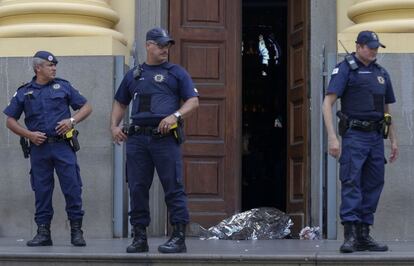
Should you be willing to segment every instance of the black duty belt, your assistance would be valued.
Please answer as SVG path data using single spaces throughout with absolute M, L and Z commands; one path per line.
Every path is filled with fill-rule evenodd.
M 162 135 L 158 130 L 158 127 L 148 126 L 144 126 L 132 125 L 128 127 L 127 135 L 131 136 L 134 135 L 144 135 L 156 137 L 161 138 L 163 137 L 172 135 L 171 131 L 167 134 Z
M 47 138 L 45 142 L 49 143 L 53 143 L 65 141 L 64 140 L 62 136 L 51 136 L 47 137 Z
M 128 127 L 128 129 L 127 134 L 131 136 L 132 135 L 138 134 L 151 136 L 155 134 L 154 133 L 158 132 L 157 131 L 157 127 L 146 126 L 132 125 Z
M 380 121 L 364 121 L 353 119 L 352 119 L 348 121 L 349 124 L 349 128 L 355 129 L 361 131 L 369 132 L 373 131 L 377 131 L 381 130 L 382 126 L 382 120 Z

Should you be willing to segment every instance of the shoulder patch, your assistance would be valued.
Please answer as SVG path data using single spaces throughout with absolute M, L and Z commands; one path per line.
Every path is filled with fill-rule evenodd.
M 333 69 L 332 74 L 333 75 L 340 73 L 339 72 L 339 67 L 337 67 Z

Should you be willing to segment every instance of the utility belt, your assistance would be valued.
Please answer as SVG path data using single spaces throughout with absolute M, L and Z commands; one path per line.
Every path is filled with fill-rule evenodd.
M 122 128 L 123 133 L 129 136 L 136 135 L 142 135 L 151 136 L 155 138 L 161 138 L 169 136 L 173 136 L 176 141 L 178 144 L 182 144 L 184 142 L 185 138 L 184 132 L 183 129 L 183 124 L 182 120 L 179 120 L 176 124 L 172 125 L 169 132 L 165 134 L 162 134 L 158 129 L 158 127 L 131 125 L 125 124 Z
M 48 136 L 44 143 L 50 143 L 67 142 L 71 147 L 74 152 L 76 152 L 80 150 L 80 145 L 77 137 L 79 133 L 76 129 L 72 129 L 66 133 L 62 136 Z M 30 154 L 30 151 L 32 143 L 26 138 L 24 137 L 20 137 L 20 144 L 23 152 L 24 158 L 29 158 Z
M 66 140 L 61 136 L 49 136 L 51 137 L 46 137 L 48 138 L 44 141 L 47 143 L 51 143 L 62 142 Z
M 383 120 L 379 121 L 363 121 L 355 119 L 351 119 L 353 120 L 349 120 L 349 128 L 361 131 L 367 132 L 376 131 L 380 131 L 380 130 L 382 126 Z
M 377 121 L 366 121 L 354 119 L 349 119 L 345 114 L 338 110 L 337 115 L 340 119 L 338 128 L 340 136 L 343 136 L 349 128 L 365 132 L 377 131 L 383 134 L 383 138 L 385 139 L 388 137 L 389 127 L 391 124 L 391 117 L 388 113 L 384 114 L 384 119 Z
M 171 132 L 170 132 L 166 134 L 162 134 L 158 131 L 158 127 L 145 126 L 133 125 L 124 125 L 122 131 L 129 136 L 136 135 L 141 135 L 152 136 L 161 138 L 166 136 L 170 136 L 171 134 Z

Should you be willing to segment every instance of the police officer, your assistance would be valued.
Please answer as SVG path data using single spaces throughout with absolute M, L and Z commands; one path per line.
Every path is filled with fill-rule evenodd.
M 180 146 L 171 133 L 171 128 L 184 117 L 186 117 L 198 107 L 198 94 L 189 75 L 181 66 L 167 62 L 169 49 L 175 42 L 163 28 L 153 28 L 146 33 L 146 62 L 130 70 L 125 76 L 116 93 L 111 116 L 111 130 L 115 144 L 126 140 L 127 168 L 127 177 L 130 194 L 130 222 L 133 227 L 134 237 L 132 244 L 126 248 L 128 253 L 143 252 L 148 251 L 146 228 L 150 224 L 149 201 L 149 190 L 153 180 L 155 166 L 165 193 L 165 199 L 173 228 L 172 237 L 164 244 L 159 246 L 158 251 L 164 253 L 173 253 L 186 252 L 185 237 L 185 228 L 189 221 L 189 215 L 187 207 L 187 198 L 183 185 L 182 158 Z M 131 116 L 132 124 L 128 129 L 129 133 L 125 134 L 119 125 L 131 100 L 132 104 Z M 183 105 L 179 106 L 182 99 L 184 101 Z
M 341 195 L 340 217 L 344 228 L 344 242 L 340 248 L 340 252 L 347 253 L 364 250 L 375 251 L 387 251 L 388 247 L 375 241 L 369 234 L 369 227 L 374 223 L 374 216 L 384 183 L 384 163 L 385 165 L 383 135 L 380 131 L 384 117 L 384 113 L 390 113 L 389 104 L 395 102 L 394 92 L 388 72 L 376 62 L 376 58 L 379 46 L 386 48 L 380 42 L 376 33 L 369 31 L 363 31 L 358 34 L 356 42 L 356 52 L 349 56 L 334 68 L 323 104 L 324 119 L 328 135 L 328 146 L 330 155 L 339 159 L 340 167 Z M 337 98 L 341 98 L 341 111 L 346 127 L 342 133 L 342 150 L 333 127 L 332 116 L 332 107 Z M 397 140 L 393 125 L 390 125 L 389 134 L 391 146 L 390 162 L 394 162 L 398 156 Z
M 30 140 L 31 184 L 35 194 L 35 221 L 38 227 L 37 233 L 33 239 L 27 242 L 28 246 L 52 246 L 50 226 L 53 215 L 52 198 L 54 186 L 54 170 L 55 168 L 66 202 L 66 209 L 71 228 L 71 243 L 76 246 L 86 246 L 81 228 L 83 215 L 81 194 L 82 184 L 75 153 L 67 141 L 63 139 L 63 135 L 88 116 L 92 110 L 86 99 L 67 81 L 56 77 L 56 66 L 58 62 L 54 55 L 46 51 L 38 51 L 33 58 L 33 67 L 35 75 L 31 81 L 19 88 L 4 111 L 7 116 L 7 127 L 16 134 Z M 23 127 L 18 121 L 23 111 L 25 115 L 25 123 L 27 128 Z M 69 106 L 74 110 L 80 110 L 71 116 Z

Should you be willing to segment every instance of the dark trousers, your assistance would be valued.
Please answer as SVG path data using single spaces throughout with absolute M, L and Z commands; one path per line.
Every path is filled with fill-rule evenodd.
M 76 154 L 67 143 L 63 141 L 64 142 L 44 143 L 38 146 L 32 144 L 30 156 L 31 164 L 31 182 L 32 188 L 35 194 L 35 207 L 36 205 L 35 222 L 38 224 L 50 224 L 54 213 L 52 203 L 52 199 L 54 187 L 54 170 L 56 170 L 62 192 L 63 192 L 66 203 L 66 210 L 69 220 L 77 220 L 82 218 L 84 214 L 82 207 L 82 200 L 81 196 L 82 190 L 82 184 L 79 167 L 77 163 Z
M 183 182 L 182 157 L 180 145 L 178 145 L 173 137 L 169 136 L 158 139 L 147 135 L 134 135 L 129 137 L 126 144 L 127 160 L 127 177 L 130 194 L 130 221 L 131 225 L 139 225 L 148 226 L 150 222 L 149 192 L 153 179 L 155 166 L 165 193 L 165 199 L 170 217 L 171 224 L 187 224 L 189 221 L 189 215 L 187 205 L 187 196 L 184 190 Z
M 385 163 L 384 152 L 384 141 L 381 134 L 376 131 L 368 132 L 363 132 L 352 129 L 348 129 L 342 139 L 342 153 L 339 160 L 340 164 L 341 196 L 340 217 L 342 222 L 352 221 L 357 222 L 361 222 L 372 225 L 374 221 L 374 216 L 383 187 L 384 183 L 384 167 Z

